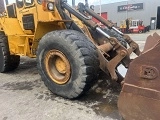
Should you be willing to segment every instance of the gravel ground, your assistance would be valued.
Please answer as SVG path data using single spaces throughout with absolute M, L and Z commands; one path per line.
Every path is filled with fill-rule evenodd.
M 53 94 L 47 89 L 41 80 L 36 67 L 36 63 L 35 59 L 31 59 L 26 57 L 22 57 L 19 68 L 15 71 L 4 74 L 0 74 L 0 107 L 1 111 L 0 112 L 0 120 L 117 120 L 122 120 L 118 112 L 117 105 L 117 101 L 120 90 L 120 86 L 116 83 L 107 79 L 107 77 L 105 74 L 101 73 L 97 84 L 84 96 L 77 100 L 70 100 L 64 99 Z M 146 37 L 154 32 L 153 30 L 148 33 L 142 34 L 131 34 L 130 36 L 140 44 L 140 48 L 142 49 L 144 45 Z M 125 70 L 120 67 L 121 74 L 125 74 Z M 157 32 L 160 33 L 159 29 Z

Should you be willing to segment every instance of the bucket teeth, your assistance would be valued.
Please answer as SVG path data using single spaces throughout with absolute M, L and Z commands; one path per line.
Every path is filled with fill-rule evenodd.
M 150 34 L 147 38 L 144 48 L 142 53 L 143 53 L 151 49 L 156 46 L 159 41 L 160 41 L 160 36 L 156 33 L 154 33 L 152 37 Z
M 153 35 L 154 38 L 158 40 L 160 40 L 160 36 L 155 32 Z

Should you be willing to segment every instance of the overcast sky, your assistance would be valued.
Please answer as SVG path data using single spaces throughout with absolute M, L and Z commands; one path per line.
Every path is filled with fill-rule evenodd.
M 127 0 L 101 0 L 101 3 L 104 4 L 118 2 L 125 1 Z M 92 5 L 99 5 L 100 4 L 100 0 L 88 0 L 89 4 Z M 85 0 L 75 0 L 76 2 L 76 4 L 80 2 L 83 2 L 83 4 Z M 14 3 L 16 1 L 14 0 L 8 0 L 10 4 L 11 3 Z M 73 0 L 68 0 L 68 3 L 71 4 L 71 1 Z

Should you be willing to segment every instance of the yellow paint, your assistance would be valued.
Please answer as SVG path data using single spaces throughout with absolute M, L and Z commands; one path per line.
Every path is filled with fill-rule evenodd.
M 66 22 L 64 19 L 63 21 L 56 7 L 54 11 L 44 11 L 42 7 L 42 5 L 37 3 L 37 0 L 34 0 L 34 3 L 30 6 L 25 6 L 21 8 L 18 8 L 16 5 L 15 9 L 12 9 L 15 11 L 14 14 L 16 17 L 17 18 L 13 18 L 9 17 L 9 15 L 8 11 L 6 11 L 7 15 L 5 15 L 2 17 L 0 17 L 0 31 L 4 31 L 4 32 L 8 38 L 9 47 L 10 51 L 11 54 L 15 54 L 24 56 L 35 57 L 36 52 L 38 45 L 39 40 L 47 33 L 51 31 L 58 30 L 66 29 L 64 22 Z M 33 30 L 25 30 L 23 27 L 23 22 L 22 17 L 26 15 L 33 15 L 34 19 L 34 24 L 35 24 L 34 28 L 36 28 Z M 77 17 L 72 16 L 73 22 L 74 20 L 76 24 L 92 39 L 92 38 L 86 26 L 80 21 L 76 18 Z M 10 4 L 12 5 L 7 5 L 7 7 L 12 6 L 15 4 Z M 52 0 L 53 3 L 56 0 Z
M 58 57 L 55 62 L 56 70 L 57 68 L 58 72 L 62 73 L 62 74 L 66 73 L 66 65 L 64 61 L 63 62 L 62 58 Z

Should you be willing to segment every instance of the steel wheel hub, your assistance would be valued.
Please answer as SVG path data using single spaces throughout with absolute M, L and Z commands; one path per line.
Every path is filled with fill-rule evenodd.
M 56 83 L 61 85 L 67 83 L 69 81 L 71 72 L 70 65 L 69 61 L 68 60 L 64 54 L 58 50 L 52 50 L 48 51 L 45 57 L 45 67 L 48 74 L 51 79 Z

